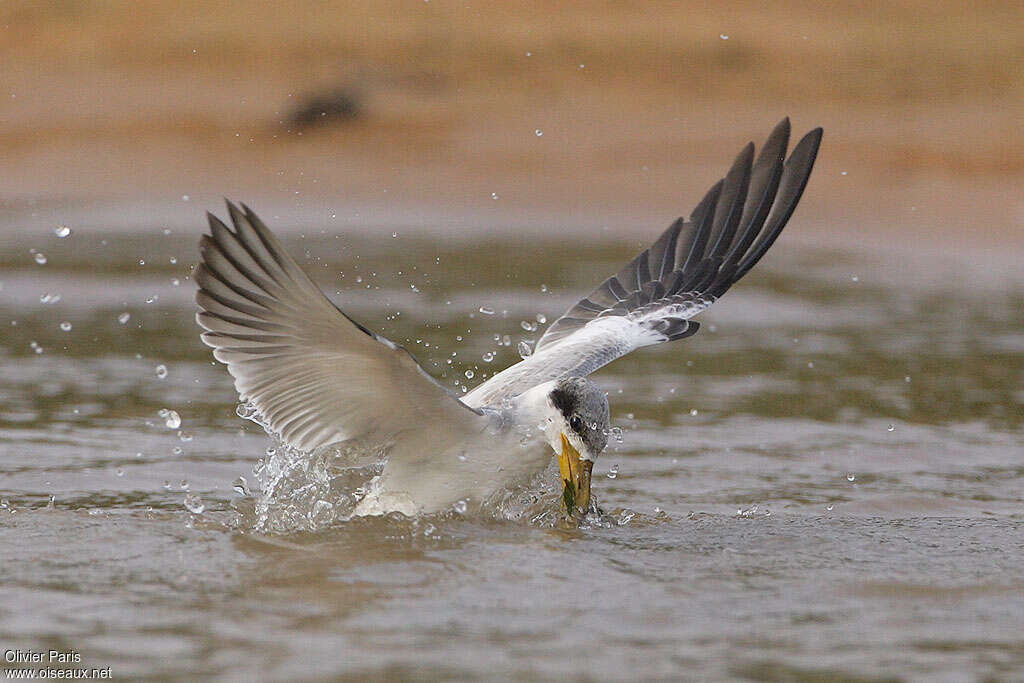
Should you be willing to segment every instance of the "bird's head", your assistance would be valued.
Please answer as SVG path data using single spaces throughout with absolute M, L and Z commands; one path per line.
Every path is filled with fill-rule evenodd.
M 587 378 L 571 377 L 557 380 L 547 396 L 555 414 L 546 431 L 546 438 L 557 455 L 563 486 L 563 499 L 569 512 L 586 511 L 590 504 L 591 474 L 594 462 L 606 446 L 610 427 L 609 406 L 606 394 Z

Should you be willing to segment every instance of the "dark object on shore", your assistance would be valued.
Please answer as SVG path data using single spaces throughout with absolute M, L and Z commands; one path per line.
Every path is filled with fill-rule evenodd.
M 288 123 L 298 129 L 353 120 L 361 115 L 360 98 L 352 88 L 340 88 L 331 91 L 316 93 L 307 96 L 288 114 Z

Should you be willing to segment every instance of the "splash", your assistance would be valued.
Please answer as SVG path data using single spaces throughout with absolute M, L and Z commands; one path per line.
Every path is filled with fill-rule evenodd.
M 352 520 L 357 505 L 372 489 L 386 462 L 386 447 L 368 447 L 349 443 L 319 448 L 311 452 L 290 447 L 271 429 L 251 403 L 241 403 L 236 414 L 260 425 L 274 442 L 254 467 L 255 485 L 250 489 L 244 479 L 234 489 L 247 503 L 235 507 L 241 514 L 237 527 L 261 533 L 284 534 L 320 531 Z M 438 523 L 471 515 L 502 521 L 518 522 L 546 528 L 589 527 L 610 526 L 607 516 L 597 508 L 595 498 L 588 514 L 578 518 L 568 516 L 561 502 L 562 485 L 556 468 L 553 464 L 525 484 L 493 495 L 481 504 L 468 506 L 463 500 L 439 514 L 420 516 L 420 521 Z
M 382 471 L 385 455 L 384 448 L 367 449 L 354 445 L 329 446 L 306 452 L 289 446 L 266 424 L 253 404 L 243 403 L 238 406 L 237 414 L 260 425 L 274 441 L 274 445 L 267 449 L 265 458 L 260 459 L 252 469 L 257 485 L 251 493 L 253 506 L 251 518 L 241 523 L 257 532 L 283 534 L 320 530 L 349 519 L 373 479 Z

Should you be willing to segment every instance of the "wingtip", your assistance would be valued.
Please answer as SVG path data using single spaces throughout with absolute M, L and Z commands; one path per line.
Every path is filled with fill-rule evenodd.
M 809 140 L 813 140 L 815 145 L 819 144 L 823 136 L 823 128 L 819 126 L 813 129 L 804 136 L 804 139 Z
M 823 128 L 818 127 L 805 134 L 793 149 L 790 158 L 800 158 L 800 156 L 806 157 L 809 166 L 813 166 L 815 160 L 818 152 L 823 135 Z
M 775 126 L 767 139 L 769 141 L 776 138 L 776 136 L 782 136 L 788 140 L 791 130 L 791 124 L 790 119 L 787 115 Z
M 737 157 L 737 162 L 741 159 L 745 160 L 747 164 L 752 163 L 754 153 L 755 149 L 755 144 L 753 141 L 749 141 L 743 148 L 740 153 Z
M 225 197 L 224 200 L 228 210 L 229 214 L 232 218 L 232 222 L 236 222 L 238 217 L 244 215 L 239 209 L 237 204 L 229 199 Z

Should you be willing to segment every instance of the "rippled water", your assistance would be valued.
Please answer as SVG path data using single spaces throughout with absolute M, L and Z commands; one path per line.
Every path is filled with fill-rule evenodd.
M 765 263 L 706 314 L 698 337 L 623 358 L 594 377 L 610 394 L 613 422 L 624 430 L 595 467 L 595 494 L 614 524 L 576 530 L 453 514 L 430 520 L 366 519 L 288 535 L 253 533 L 253 499 L 232 488 L 240 475 L 256 486 L 253 468 L 272 444 L 256 425 L 239 419 L 229 376 L 198 340 L 189 276 L 198 231 L 142 226 L 131 236 L 74 228 L 69 237 L 27 222 L 0 250 L 0 548 L 0 641 L 4 648 L 78 650 L 84 666 L 110 666 L 115 677 L 308 679 L 313 678 L 685 678 L 809 680 L 1018 678 L 1024 671 L 1024 282 L 1020 267 L 977 256 L 925 257 L 900 244 L 884 252 L 816 246 L 785 235 Z M 482 243 L 420 237 L 351 238 L 320 230 L 287 243 L 352 316 L 407 346 L 452 387 L 472 386 L 518 357 L 518 342 L 536 339 L 538 314 L 551 320 L 575 298 L 634 254 L 642 243 L 497 237 Z

